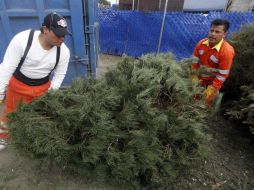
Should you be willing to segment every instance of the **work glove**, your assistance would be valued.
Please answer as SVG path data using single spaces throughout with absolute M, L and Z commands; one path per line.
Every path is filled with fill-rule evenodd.
M 211 107 L 216 96 L 218 92 L 218 90 L 212 85 L 210 85 L 205 89 L 203 95 L 204 93 L 205 102 L 208 107 Z
M 191 75 L 192 83 L 197 84 L 199 83 L 199 79 L 197 75 L 192 75 L 192 77 Z

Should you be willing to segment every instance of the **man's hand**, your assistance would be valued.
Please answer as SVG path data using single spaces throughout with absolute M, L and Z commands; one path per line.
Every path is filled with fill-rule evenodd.
M 199 79 L 197 75 L 192 75 L 192 77 L 191 75 L 192 83 L 197 84 L 199 83 Z
M 0 105 L 5 101 L 1 100 L 0 100 Z
M 212 106 L 214 99 L 216 96 L 218 91 L 213 85 L 209 85 L 204 92 L 205 101 L 206 105 L 210 107 L 211 106 Z

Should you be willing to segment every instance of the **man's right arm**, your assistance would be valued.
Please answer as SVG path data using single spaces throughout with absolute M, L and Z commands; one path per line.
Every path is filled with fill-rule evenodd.
M 11 41 L 6 50 L 3 61 L 0 65 L 0 100 L 1 102 L 4 98 L 7 85 L 8 87 L 9 81 L 15 70 L 21 58 L 23 53 L 23 49 L 22 44 L 19 39 L 20 38 L 17 34 Z
M 199 61 L 200 55 L 199 57 L 198 49 L 201 43 L 201 41 L 199 41 L 196 45 L 194 51 L 193 50 L 192 63 L 192 68 L 193 70 L 197 70 L 199 67 Z
M 201 42 L 197 43 L 193 52 L 192 61 L 192 70 L 194 71 L 192 75 L 191 78 L 194 83 L 198 83 L 199 81 L 198 75 L 196 74 L 194 74 L 196 70 L 197 71 L 199 67 L 199 59 L 198 48 L 200 44 L 200 43 Z

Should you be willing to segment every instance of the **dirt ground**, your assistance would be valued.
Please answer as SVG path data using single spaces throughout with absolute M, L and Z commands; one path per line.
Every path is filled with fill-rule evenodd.
M 203 163 L 198 170 L 191 173 L 186 180 L 187 185 L 178 188 L 179 190 L 183 189 L 206 190 L 214 189 L 233 190 L 254 190 L 254 142 L 253 137 L 246 131 L 232 123 L 224 119 L 221 114 L 217 114 L 208 121 L 209 126 L 207 132 L 211 137 L 209 154 L 208 158 L 203 161 Z M 52 190 L 95 190 L 120 189 L 118 188 L 109 187 L 102 184 L 95 184 L 80 177 L 71 175 L 55 169 L 43 169 L 36 160 L 31 160 L 18 155 L 11 145 L 8 148 L 0 152 L 0 190 L 8 190 L 12 189 L 23 190 L 45 190 L 43 189 Z M 122 58 L 106 55 L 100 55 L 97 73 L 99 75 L 103 74 L 108 66 L 114 65 Z
M 208 189 L 239 190 L 254 190 L 254 137 L 247 130 L 247 128 L 242 128 L 237 125 L 236 124 L 226 120 L 222 115 L 222 113 L 219 113 L 208 120 L 208 129 L 207 133 L 211 136 L 209 147 L 210 148 L 208 157 L 203 163 L 200 167 L 200 169 L 193 174 L 190 181 L 192 181 L 192 189 L 201 189 L 199 190 Z

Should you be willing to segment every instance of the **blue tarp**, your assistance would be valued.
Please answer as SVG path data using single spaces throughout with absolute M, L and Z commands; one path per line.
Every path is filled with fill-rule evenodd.
M 152 12 L 147 13 L 134 11 L 99 10 L 100 33 L 99 31 L 100 52 L 103 53 L 115 55 L 119 55 L 126 54 L 130 56 L 137 57 L 141 56 L 143 54 L 155 52 L 157 51 L 163 14 L 162 12 Z M 210 12 L 208 15 L 201 14 L 173 12 L 174 13 L 167 13 L 160 51 L 162 52 L 170 52 L 174 53 L 177 59 L 187 58 L 191 56 L 195 44 L 201 39 L 207 36 L 211 21 L 217 18 L 223 18 L 229 20 L 231 24 L 229 31 L 229 35 L 238 30 L 243 24 L 249 24 L 254 22 L 254 13 L 249 12 L 243 13 Z

